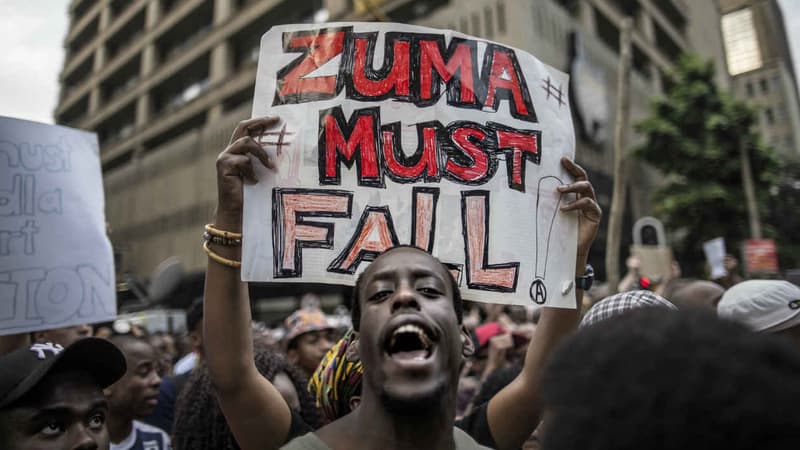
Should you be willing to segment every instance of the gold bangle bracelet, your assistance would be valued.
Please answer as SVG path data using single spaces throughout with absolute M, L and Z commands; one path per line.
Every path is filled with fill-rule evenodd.
M 209 233 L 210 235 L 215 236 L 221 237 L 227 239 L 242 239 L 242 233 L 236 233 L 228 231 L 220 230 L 216 228 L 211 224 L 205 224 L 205 231 Z
M 209 248 L 208 241 L 203 243 L 203 249 L 209 258 L 220 264 L 233 268 L 241 268 L 241 262 L 222 257 Z

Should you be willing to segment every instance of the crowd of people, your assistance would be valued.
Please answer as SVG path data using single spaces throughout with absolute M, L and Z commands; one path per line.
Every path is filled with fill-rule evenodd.
M 349 320 L 333 320 L 311 296 L 279 325 L 253 322 L 247 286 L 234 263 L 241 258 L 242 186 L 255 175 L 252 164 L 272 165 L 250 136 L 277 125 L 275 118 L 242 121 L 217 163 L 219 201 L 209 237 L 205 295 L 189 306 L 184 336 L 81 326 L 32 333 L 4 343 L 0 363 L 0 449 L 314 449 L 584 449 L 788 449 L 800 446 L 800 287 L 783 280 L 744 280 L 731 276 L 718 282 L 682 279 L 679 273 L 655 289 L 644 289 L 635 281 L 636 259 L 628 260 L 631 273 L 611 296 L 605 286 L 577 289 L 578 309 L 509 306 L 463 301 L 449 269 L 430 254 L 409 245 L 384 250 L 360 275 L 353 290 Z M 575 276 L 583 278 L 601 215 L 590 181 L 582 167 L 567 159 L 561 162 L 576 181 L 559 189 L 576 194 L 576 200 L 561 209 L 580 214 Z

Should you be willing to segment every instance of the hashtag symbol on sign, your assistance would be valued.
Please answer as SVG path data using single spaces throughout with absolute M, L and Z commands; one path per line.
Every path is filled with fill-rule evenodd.
M 276 148 L 276 152 L 279 157 L 282 152 L 282 147 L 290 145 L 291 142 L 286 142 L 285 137 L 295 134 L 292 132 L 286 132 L 286 126 L 285 122 L 283 126 L 279 132 L 272 132 L 266 131 L 261 133 L 258 137 L 257 142 L 263 147 L 267 145 L 274 145 Z M 278 136 L 276 141 L 267 140 L 267 136 Z
M 542 87 L 545 91 L 547 95 L 546 98 L 548 100 L 552 97 L 558 102 L 559 108 L 565 104 L 564 94 L 562 90 L 562 86 L 560 83 L 557 88 L 551 81 L 550 77 L 545 78 L 547 79 L 542 79 L 543 83 Z

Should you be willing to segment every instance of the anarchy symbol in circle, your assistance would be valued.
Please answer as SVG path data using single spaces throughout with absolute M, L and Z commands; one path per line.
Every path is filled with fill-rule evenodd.
M 540 305 L 545 303 L 547 297 L 547 293 L 543 278 L 536 278 L 533 282 L 530 288 L 529 293 L 530 297 L 535 303 Z

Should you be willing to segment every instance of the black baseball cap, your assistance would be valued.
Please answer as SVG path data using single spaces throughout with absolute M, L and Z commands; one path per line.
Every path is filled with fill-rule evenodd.
M 4 408 L 20 398 L 30 391 L 48 374 L 68 370 L 82 370 L 88 373 L 101 388 L 108 387 L 124 375 L 127 367 L 124 356 L 119 349 L 107 340 L 98 338 L 83 338 L 65 348 L 55 343 L 38 343 L 15 351 L 0 357 L 0 408 Z

